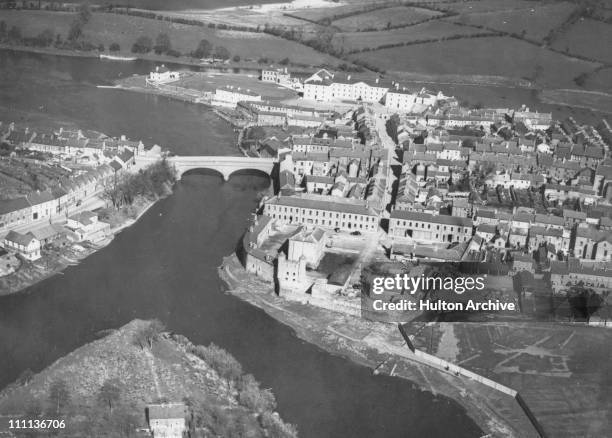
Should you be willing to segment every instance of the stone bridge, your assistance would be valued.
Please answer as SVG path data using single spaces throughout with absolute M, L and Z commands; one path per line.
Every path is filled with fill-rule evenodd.
M 224 178 L 227 181 L 234 172 L 241 170 L 257 170 L 271 175 L 276 160 L 272 158 L 264 158 L 228 156 L 171 156 L 166 159 L 174 165 L 177 171 L 177 177 L 179 180 L 186 171 L 197 169 L 210 169 L 219 172 Z M 136 163 L 144 165 L 157 161 L 159 157 L 150 157 L 142 155 L 136 157 Z

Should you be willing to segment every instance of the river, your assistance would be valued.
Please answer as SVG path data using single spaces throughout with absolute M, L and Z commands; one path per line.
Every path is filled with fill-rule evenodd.
M 227 183 L 218 175 L 207 171 L 188 174 L 176 185 L 174 194 L 156 204 L 136 224 L 119 234 L 109 246 L 56 276 L 35 285 L 20 294 L 0 298 L 0 388 L 11 382 L 26 368 L 37 372 L 53 361 L 96 337 L 99 331 L 120 326 L 135 318 L 160 318 L 168 328 L 200 344 L 216 343 L 229 351 L 267 388 L 273 388 L 282 418 L 297 425 L 302 437 L 410 437 L 479 436 L 480 430 L 456 402 L 421 391 L 406 380 L 372 375 L 370 370 L 299 340 L 290 329 L 253 307 L 223 292 L 216 270 L 224 256 L 234 251 L 256 201 L 257 193 L 269 187 L 268 177 L 254 173 L 237 173 Z M 0 52 L 0 120 L 13 120 L 37 126 L 41 124 L 65 123 L 114 135 L 123 135 L 169 147 L 178 154 L 236 154 L 232 129 L 207 109 L 161 97 L 94 87 L 122 75 L 147 72 L 152 65 L 142 62 L 130 64 L 86 59 Z

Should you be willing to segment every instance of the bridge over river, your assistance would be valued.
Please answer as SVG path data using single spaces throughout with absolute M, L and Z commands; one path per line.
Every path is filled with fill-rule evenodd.
M 166 159 L 174 165 L 177 171 L 177 178 L 181 178 L 184 173 L 190 170 L 199 169 L 210 169 L 219 172 L 224 178 L 227 181 L 234 172 L 242 170 L 256 170 L 271 175 L 276 160 L 273 158 L 268 158 L 229 156 L 170 156 Z M 139 155 L 135 157 L 137 165 L 145 165 L 159 160 L 159 157 Z

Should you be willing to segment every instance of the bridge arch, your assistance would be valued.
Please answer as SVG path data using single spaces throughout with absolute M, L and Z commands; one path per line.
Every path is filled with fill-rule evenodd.
M 174 156 L 170 158 L 177 170 L 179 179 L 185 173 L 193 169 L 211 169 L 217 171 L 223 176 L 225 181 L 229 180 L 232 174 L 238 171 L 247 170 L 251 170 L 264 173 L 271 176 L 275 164 L 275 160 L 271 158 L 224 156 L 190 156 L 186 157 Z
M 183 178 L 183 176 L 190 174 L 194 175 L 207 173 L 216 175 L 222 177 L 226 181 L 228 180 L 229 176 L 224 173 L 220 170 L 213 167 L 208 167 L 202 166 L 200 167 L 194 167 L 186 169 L 179 169 L 177 166 L 177 179 L 179 180 Z

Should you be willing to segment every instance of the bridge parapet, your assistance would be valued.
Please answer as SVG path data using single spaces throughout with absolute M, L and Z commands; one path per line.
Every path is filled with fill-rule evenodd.
M 174 164 L 178 174 L 179 180 L 186 171 L 197 169 L 211 169 L 220 172 L 226 181 L 230 178 L 231 174 L 240 170 L 257 170 L 271 175 L 276 160 L 272 158 L 246 157 L 224 156 L 173 156 L 168 158 L 168 161 Z

